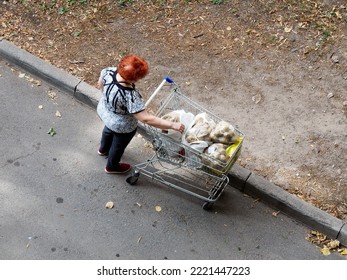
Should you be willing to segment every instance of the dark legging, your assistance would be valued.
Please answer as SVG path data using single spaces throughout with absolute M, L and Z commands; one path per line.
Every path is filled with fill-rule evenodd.
M 117 133 L 111 130 L 105 126 L 102 133 L 101 143 L 99 151 L 103 153 L 108 153 L 108 159 L 107 163 L 106 168 L 113 170 L 117 169 L 117 168 L 125 150 L 128 145 L 136 133 L 136 129 L 129 133 Z

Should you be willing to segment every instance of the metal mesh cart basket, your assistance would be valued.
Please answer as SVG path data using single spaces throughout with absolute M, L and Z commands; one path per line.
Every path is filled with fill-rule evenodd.
M 188 194 L 199 198 L 204 201 L 203 205 L 203 209 L 208 210 L 220 196 L 229 182 L 227 173 L 240 155 L 243 139 L 243 134 L 235 128 L 240 136 L 235 144 L 232 145 L 228 160 L 223 162 L 211 157 L 188 144 L 180 139 L 176 139 L 166 132 L 148 125 L 143 125 L 143 129 L 152 143 L 155 153 L 151 158 L 144 162 L 135 165 L 132 173 L 127 179 L 128 184 L 135 184 L 138 180 L 140 174 L 144 175 L 168 186 L 184 192 Z M 192 114 L 195 116 L 201 113 L 204 113 L 217 124 L 221 119 L 204 108 L 181 93 L 179 88 L 171 79 L 166 77 L 146 103 L 146 107 L 164 86 L 169 83 L 169 95 L 157 105 L 155 116 L 162 117 L 171 112 L 178 110 L 183 110 Z

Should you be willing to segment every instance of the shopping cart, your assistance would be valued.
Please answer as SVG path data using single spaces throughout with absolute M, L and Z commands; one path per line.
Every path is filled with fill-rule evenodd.
M 240 136 L 236 144 L 233 144 L 229 160 L 222 162 L 208 156 L 204 153 L 196 149 L 189 144 L 174 138 L 166 132 L 148 125 L 144 125 L 140 128 L 151 142 L 155 153 L 151 158 L 134 166 L 132 174 L 125 180 L 131 185 L 135 184 L 141 174 L 172 188 L 179 190 L 203 200 L 203 209 L 208 210 L 220 196 L 229 182 L 228 172 L 239 156 L 240 154 L 243 141 L 243 134 L 236 128 L 235 128 Z M 194 115 L 205 113 L 216 123 L 222 121 L 221 119 L 187 97 L 180 92 L 180 89 L 170 78 L 166 77 L 146 102 L 146 108 L 151 103 L 164 86 L 168 86 L 169 94 L 155 106 L 155 115 L 161 117 L 176 110 L 183 110 Z

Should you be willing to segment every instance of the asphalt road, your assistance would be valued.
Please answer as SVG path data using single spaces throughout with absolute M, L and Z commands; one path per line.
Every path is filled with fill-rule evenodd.
M 227 188 L 214 206 L 213 211 L 204 211 L 200 200 L 142 177 L 134 187 L 125 182 L 126 175 L 110 175 L 103 172 L 106 160 L 96 154 L 103 125 L 97 116 L 95 110 L 77 101 L 72 97 L 0 60 L 0 94 L 1 98 L 0 109 L 0 259 L 8 260 L 187 260 L 336 260 L 346 258 L 336 253 L 326 256 L 321 255 L 319 248 L 305 239 L 309 231 L 307 227 L 280 213 L 276 216 L 273 209 L 231 187 Z M 127 150 L 123 159 L 133 164 L 145 161 L 152 152 L 146 147 L 143 139 L 136 136 Z M 114 202 L 114 208 L 108 210 L 105 206 L 108 201 Z M 47 133 L 51 127 L 56 131 L 54 137 Z M 162 211 L 157 211 L 156 206 L 160 206 Z

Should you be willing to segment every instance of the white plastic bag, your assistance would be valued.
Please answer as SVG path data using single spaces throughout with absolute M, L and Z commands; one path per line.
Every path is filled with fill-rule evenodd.
M 196 142 L 188 143 L 189 147 L 190 147 L 195 150 L 199 152 L 199 153 L 203 153 L 209 145 L 206 141 L 194 141 Z
M 185 112 L 184 110 L 175 110 L 173 111 L 168 113 L 161 117 L 163 119 L 168 120 L 174 122 L 179 122 L 183 124 L 186 128 L 190 126 L 194 118 L 193 114 L 189 112 Z M 170 129 L 166 130 L 162 130 L 162 132 L 166 134 L 172 138 L 180 142 L 182 138 L 182 134 L 180 132 Z

